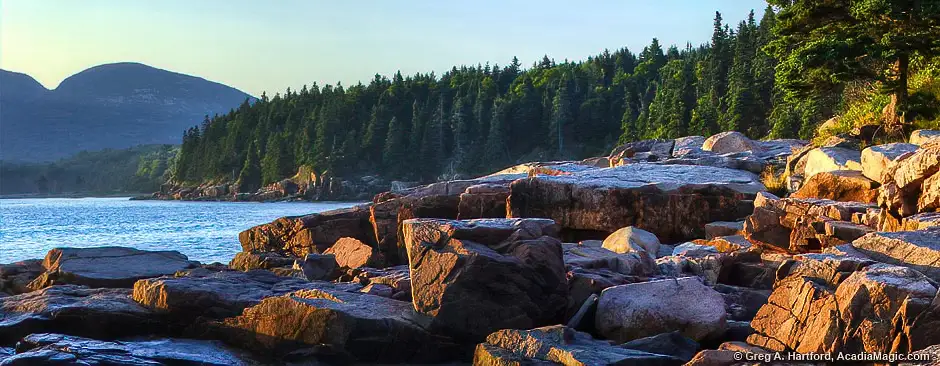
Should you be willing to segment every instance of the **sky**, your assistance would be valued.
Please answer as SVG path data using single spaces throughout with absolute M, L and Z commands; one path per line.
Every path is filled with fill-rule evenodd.
M 667 45 L 703 44 L 710 40 L 714 11 L 720 11 L 726 21 L 736 25 L 753 8 L 759 20 L 767 3 L 756 0 L 621 0 L 553 1 L 476 0 L 472 1 L 429 0 L 373 1 L 347 0 L 340 1 L 174 0 L 148 1 L 106 0 L 0 0 L 0 68 L 28 74 L 52 90 L 65 78 L 89 67 L 112 62 L 138 62 L 223 83 L 257 96 L 265 90 L 269 94 L 314 83 L 349 85 L 370 80 L 376 74 L 390 75 L 399 70 L 404 74 L 433 71 L 440 74 L 455 65 L 506 64 L 516 55 L 526 67 L 546 55 L 558 61 L 584 59 L 608 49 L 627 47 L 637 53 L 655 37 Z

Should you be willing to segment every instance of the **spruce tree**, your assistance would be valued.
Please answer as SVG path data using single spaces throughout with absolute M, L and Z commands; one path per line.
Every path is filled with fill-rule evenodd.
M 256 191 L 261 187 L 261 169 L 257 151 L 257 147 L 254 141 L 251 141 L 248 146 L 245 159 L 236 182 L 236 190 L 240 193 L 248 193 Z
M 409 165 L 405 160 L 405 137 L 403 127 L 396 117 L 392 117 L 388 125 L 388 133 L 385 142 L 385 147 L 383 153 L 383 162 L 385 170 L 393 176 L 399 176 L 402 172 L 401 168 Z
M 552 105 L 552 114 L 549 131 L 549 146 L 559 158 L 564 156 L 564 139 L 565 129 L 572 124 L 574 119 L 572 102 L 573 96 L 569 86 L 570 82 L 569 78 L 567 74 L 561 79 L 559 88 L 555 95 Z

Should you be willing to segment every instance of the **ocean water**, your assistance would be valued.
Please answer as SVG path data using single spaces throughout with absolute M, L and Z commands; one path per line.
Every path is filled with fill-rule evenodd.
M 125 246 L 148 250 L 176 250 L 195 260 L 205 263 L 218 262 L 227 263 L 241 248 L 237 237 L 239 232 L 259 224 L 267 223 L 279 217 L 300 215 L 353 206 L 353 202 L 289 203 L 182 202 L 178 201 L 132 201 L 127 198 L 45 198 L 41 199 L 0 199 L 0 263 L 8 263 L 26 259 L 43 258 L 48 250 L 59 247 Z

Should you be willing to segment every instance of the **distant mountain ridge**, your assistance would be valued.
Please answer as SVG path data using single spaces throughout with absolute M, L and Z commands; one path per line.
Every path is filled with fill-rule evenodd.
M 202 122 L 204 116 L 225 113 L 253 97 L 237 89 L 197 77 L 156 68 L 138 63 L 116 63 L 95 66 L 68 77 L 55 89 L 49 91 L 29 75 L 0 69 L 0 159 L 8 161 L 50 161 L 66 157 L 83 150 L 93 151 L 108 148 L 124 148 L 145 144 L 179 144 L 183 130 Z

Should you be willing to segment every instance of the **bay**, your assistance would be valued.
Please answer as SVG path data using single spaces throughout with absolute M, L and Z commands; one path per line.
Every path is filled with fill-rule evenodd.
M 194 260 L 205 263 L 218 262 L 227 263 L 241 248 L 238 239 L 238 233 L 253 226 L 270 222 L 279 217 L 301 215 L 354 206 L 356 202 L 296 202 L 274 203 L 230 202 L 134 201 L 124 198 L 36 198 L 30 199 L 0 199 L 0 263 L 8 263 L 26 259 L 43 258 L 48 250 L 58 247 L 126 246 L 147 250 L 177 250 Z

